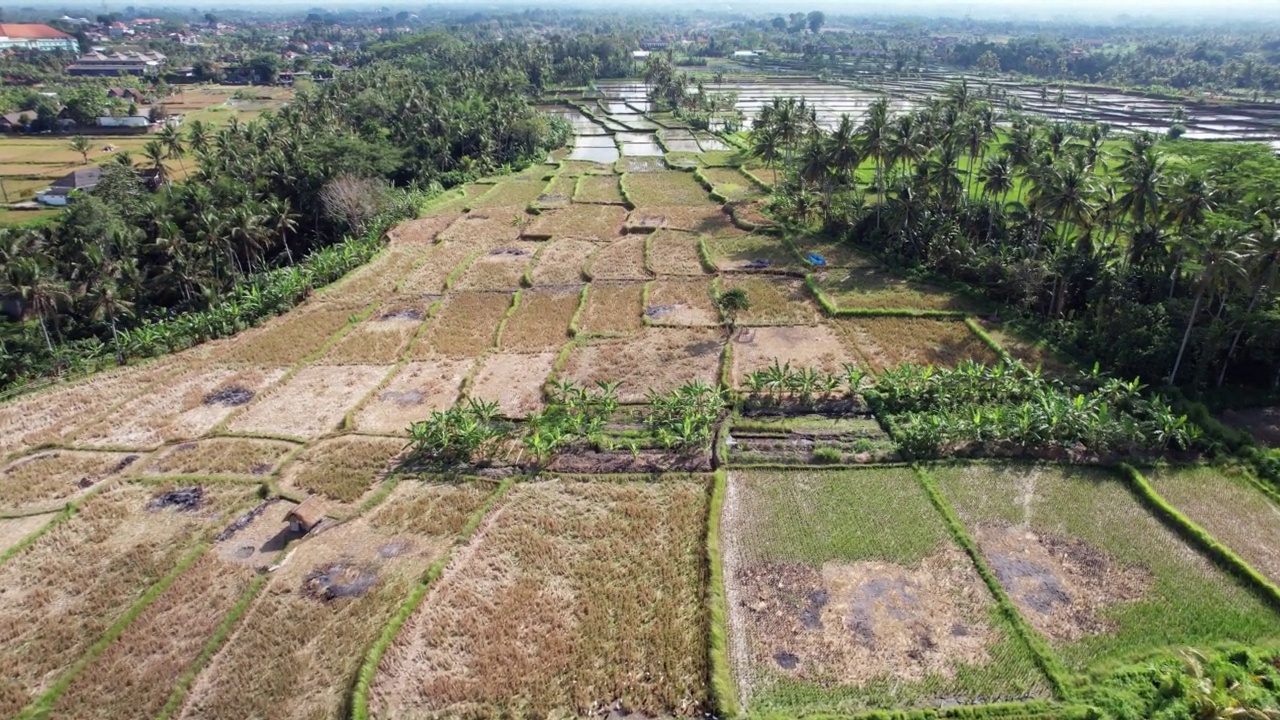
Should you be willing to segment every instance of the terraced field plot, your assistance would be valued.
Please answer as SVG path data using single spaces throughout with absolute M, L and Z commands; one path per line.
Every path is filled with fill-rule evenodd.
M 730 632 L 729 649 L 741 703 L 751 713 L 845 713 L 878 708 L 924 708 L 949 704 L 1050 697 L 1050 688 L 1027 649 L 995 610 L 994 599 L 963 551 L 953 542 L 942 519 L 908 468 L 809 472 L 737 471 L 730 473 L 721 523 Z
M 841 309 L 891 309 L 972 311 L 973 307 L 962 298 L 928 286 L 896 278 L 883 269 L 871 267 L 860 267 L 847 270 L 830 270 L 817 273 L 815 277 L 818 287 Z
M 962 360 L 971 360 L 992 364 L 999 362 L 999 357 L 959 320 L 939 320 L 903 317 L 867 317 L 854 319 L 827 320 L 842 339 L 850 354 L 861 359 L 862 366 L 877 371 L 903 363 L 952 367 Z
M 1225 636 L 1241 642 L 1254 642 L 1280 634 L 1280 615 L 1153 517 L 1138 502 L 1117 472 L 1028 465 L 976 465 L 967 467 L 936 467 L 929 471 L 978 544 L 987 563 L 1028 622 L 1047 639 L 1071 670 L 1083 671 L 1105 661 L 1159 647 L 1204 644 Z
M 622 185 L 629 200 L 638 207 L 651 207 L 693 205 L 706 205 L 712 202 L 705 189 L 697 182 L 692 173 L 673 171 L 648 173 L 627 173 L 622 180 Z

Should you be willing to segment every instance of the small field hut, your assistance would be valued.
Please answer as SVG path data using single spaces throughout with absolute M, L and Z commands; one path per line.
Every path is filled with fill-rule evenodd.
M 297 533 L 308 533 L 324 519 L 326 509 L 319 497 L 313 495 L 297 506 L 287 514 L 285 519 L 289 523 L 290 531 Z

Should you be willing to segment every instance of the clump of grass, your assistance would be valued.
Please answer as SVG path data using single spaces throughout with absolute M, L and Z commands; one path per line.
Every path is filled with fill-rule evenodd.
M 812 454 L 813 460 L 816 464 L 839 464 L 842 460 L 842 454 L 838 448 L 830 447 L 815 447 Z

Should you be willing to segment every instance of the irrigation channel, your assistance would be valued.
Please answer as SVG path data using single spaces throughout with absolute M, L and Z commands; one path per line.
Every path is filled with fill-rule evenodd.
M 1030 114 L 1068 121 L 1108 123 L 1118 131 L 1167 132 L 1180 106 L 1184 114 L 1184 138 L 1200 140 L 1232 140 L 1265 142 L 1280 152 L 1280 105 L 1268 103 L 1204 104 L 1179 102 L 1137 94 L 1077 86 L 1046 86 L 968 77 L 974 95 L 990 100 L 1001 107 L 1013 107 Z M 914 109 L 963 76 L 938 73 L 906 78 L 878 75 L 847 82 L 827 82 L 791 77 L 756 80 L 727 79 L 724 83 L 707 83 L 708 90 L 738 93 L 736 107 L 749 119 L 776 96 L 802 97 L 815 107 L 819 124 L 831 129 L 845 113 L 859 121 L 873 101 L 888 96 L 893 113 Z M 583 97 L 600 104 L 595 120 L 571 108 L 558 107 L 551 111 L 568 119 L 575 126 L 576 144 L 571 159 L 613 163 L 620 155 L 641 157 L 659 154 L 655 133 L 660 127 L 645 115 L 652 110 L 644 82 L 621 80 L 596 82 L 596 91 Z M 709 134 L 689 133 L 690 137 L 665 131 L 662 139 L 670 151 L 707 151 L 717 142 Z

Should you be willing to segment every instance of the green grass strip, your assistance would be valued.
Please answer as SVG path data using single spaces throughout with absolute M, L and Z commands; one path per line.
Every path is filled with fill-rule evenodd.
M 570 320 L 568 332 L 570 337 L 575 337 L 579 334 L 580 330 L 579 324 L 587 302 L 587 299 L 590 288 L 590 284 L 584 284 L 579 296 L 579 301 L 576 309 Z
M 718 469 L 713 476 L 712 492 L 708 514 L 708 526 L 706 548 L 710 578 L 707 598 L 709 606 L 709 663 L 711 687 L 713 702 L 721 717 L 736 717 L 739 713 L 739 703 L 736 686 L 732 677 L 728 643 L 729 627 L 723 561 L 720 539 L 721 517 L 727 489 L 727 472 Z
M 101 638 L 82 655 L 68 670 L 64 672 L 46 692 L 16 715 L 15 720 L 31 720 L 48 717 L 55 702 L 67 690 L 78 675 L 127 629 L 130 624 L 184 573 L 212 547 L 206 542 L 201 542 L 179 561 L 178 565 L 152 586 L 118 619 L 108 629 Z
M 815 277 L 811 274 L 805 274 L 804 281 L 805 286 L 822 308 L 824 312 L 830 316 L 835 316 L 839 313 L 839 309 L 831 299 L 820 287 Z
M 112 482 L 103 482 L 84 495 L 67 503 L 61 511 L 52 511 L 59 513 L 42 527 L 24 538 L 4 552 L 0 554 L 0 566 L 32 546 L 42 537 L 58 525 L 73 517 L 78 512 L 80 507 L 105 489 L 117 485 Z
M 1081 706 L 1064 706 L 1046 701 L 1028 701 L 999 703 L 980 705 L 964 705 L 947 708 L 929 708 L 913 710 L 874 710 L 844 714 L 828 714 L 824 713 L 805 715 L 806 720 L 984 720 L 1004 717 L 1009 720 L 1096 720 L 1100 717 L 1094 709 Z M 795 714 L 782 711 L 767 711 L 751 715 L 752 720 L 795 720 Z
M 384 628 L 382 633 L 368 651 L 358 673 L 353 692 L 351 717 L 355 720 L 369 720 L 369 694 L 378 665 L 403 626 L 419 606 L 434 583 L 443 572 L 454 554 L 452 550 L 428 568 L 422 579 Z M 484 518 L 515 483 L 515 478 L 506 478 L 497 488 L 484 505 L 471 515 L 453 547 L 458 548 L 468 542 Z
M 1024 619 L 986 562 L 977 544 L 970 535 L 954 509 L 946 499 L 932 477 L 920 466 L 916 464 L 915 469 L 917 477 L 930 500 L 943 517 L 954 539 L 970 557 L 976 569 L 996 600 L 997 606 L 1051 684 L 1055 694 L 1059 699 L 1070 701 L 1071 695 L 1067 672 L 1046 642 Z
M 717 273 L 718 269 L 713 262 L 705 237 L 699 236 L 697 240 L 697 249 L 700 262 L 704 270 L 709 273 Z
M 1268 604 L 1280 611 L 1280 589 L 1263 575 L 1253 568 L 1233 551 L 1216 539 L 1210 533 L 1167 502 L 1134 466 L 1122 462 L 1118 469 L 1126 478 L 1137 495 L 1168 525 L 1178 534 L 1205 553 L 1214 563 L 1246 585 Z
M 628 210 L 634 210 L 637 206 L 631 197 L 628 191 L 626 182 L 627 174 L 623 172 L 619 177 L 618 183 L 620 193 L 623 199 L 624 204 Z
M 495 334 L 493 347 L 496 349 L 500 347 L 502 337 L 508 322 L 513 315 L 517 312 L 520 306 L 523 291 L 517 291 L 513 296 L 511 303 L 499 324 Z
M 1006 363 L 1011 365 L 1014 363 L 1014 359 L 1001 344 L 1000 344 L 981 327 L 973 317 L 969 316 L 965 318 L 965 323 L 972 333 L 976 336 L 994 352 Z

